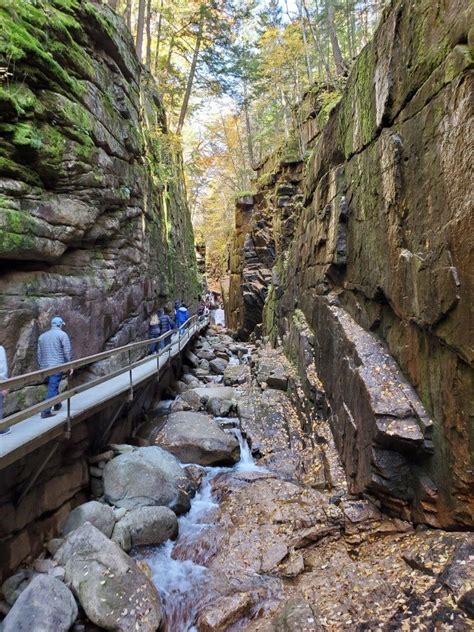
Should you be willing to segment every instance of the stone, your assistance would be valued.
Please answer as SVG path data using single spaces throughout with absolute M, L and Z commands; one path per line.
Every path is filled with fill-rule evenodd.
M 106 451 L 90 457 L 89 458 L 88 460 L 90 465 L 98 464 L 99 463 L 103 461 L 107 462 L 113 458 L 115 454 L 113 450 L 108 450 Z
M 122 549 L 128 552 L 133 546 L 158 545 L 169 539 L 175 539 L 178 534 L 178 523 L 176 515 L 172 510 L 167 507 L 161 507 L 143 507 L 136 509 L 130 511 L 116 523 L 112 536 L 112 540 L 118 544 Z
M 198 411 L 201 409 L 202 405 L 201 398 L 198 393 L 194 390 L 190 390 L 182 394 L 181 399 L 188 404 L 191 410 Z
M 210 361 L 209 365 L 210 369 L 214 374 L 219 375 L 223 375 L 228 363 L 227 361 L 221 358 L 217 358 L 215 359 Z
M 169 452 L 157 446 L 137 448 L 133 452 L 120 455 L 109 461 L 104 470 L 104 492 L 106 500 L 115 506 L 130 509 L 147 506 L 167 506 L 177 513 L 182 513 L 189 510 L 190 504 L 189 494 L 190 488 L 190 482 L 176 457 Z
M 33 629 L 39 632 L 45 631 L 67 632 L 73 624 L 78 614 L 78 609 L 73 595 L 63 582 L 47 575 L 37 575 L 19 596 L 15 603 L 3 622 L 3 632 L 29 632 Z
M 232 400 L 236 399 L 236 389 L 231 387 L 221 386 L 205 386 L 207 387 L 198 388 L 194 389 L 195 391 L 204 402 L 211 398 L 215 398 L 223 400 Z
M 90 466 L 89 468 L 89 472 L 91 476 L 91 477 L 98 478 L 102 478 L 103 473 L 101 468 L 96 466 Z
M 48 573 L 54 569 L 58 564 L 51 559 L 36 559 L 33 564 L 33 569 L 39 573 Z
M 96 498 L 100 498 L 103 496 L 104 490 L 104 486 L 103 481 L 104 480 L 97 478 L 92 477 L 90 483 L 91 494 Z
M 224 632 L 233 624 L 239 621 L 249 611 L 252 604 L 252 597 L 247 593 L 240 592 L 233 595 L 219 598 L 213 605 L 204 609 L 199 615 L 197 625 L 199 632 Z
M 266 573 L 271 571 L 288 555 L 289 551 L 287 545 L 283 542 L 274 542 L 271 547 L 266 550 L 262 559 L 261 566 L 261 572 Z
M 236 365 L 234 366 L 230 365 L 225 368 L 224 373 L 224 385 L 229 386 L 244 384 L 249 379 L 250 375 L 248 366 L 244 365 Z
M 215 356 L 214 352 L 210 349 L 202 349 L 196 353 L 197 357 L 208 362 L 214 359 L 216 357 Z
M 188 347 L 185 352 L 184 356 L 188 363 L 194 368 L 198 368 L 200 364 L 200 360 Z
M 224 417 L 228 415 L 231 411 L 233 407 L 233 403 L 231 401 L 217 398 L 209 398 L 206 404 L 206 410 L 212 415 L 218 417 Z
M 152 442 L 158 444 L 175 455 L 183 463 L 193 463 L 201 465 L 227 465 L 236 463 L 240 457 L 240 451 L 239 444 L 235 436 L 224 432 L 212 418 L 205 414 L 199 413 L 172 413 L 167 419 L 166 423 L 153 437 Z
M 190 374 L 184 374 L 181 379 L 185 384 L 194 388 L 195 387 L 199 387 L 200 385 L 199 381 L 194 375 Z
M 116 520 L 114 510 L 109 506 L 95 501 L 91 501 L 77 507 L 72 511 L 68 515 L 62 529 L 63 537 L 86 522 L 90 523 L 100 530 L 107 537 L 111 537 Z
M 323 632 L 326 628 L 320 623 L 320 618 L 308 601 L 302 597 L 296 596 L 287 601 L 283 608 L 281 613 L 272 620 L 269 632 L 290 632 L 298 630 L 298 632 Z
M 64 542 L 64 538 L 53 538 L 47 542 L 46 547 L 49 553 L 53 556 L 54 556 L 57 550 L 61 547 Z
M 192 483 L 194 490 L 198 490 L 201 485 L 202 481 L 204 477 L 205 471 L 202 467 L 195 465 L 189 465 L 184 468 L 187 474 Z
M 121 550 L 119 546 L 107 538 L 104 534 L 89 523 L 86 523 L 67 536 L 66 542 L 56 554 L 55 558 L 66 570 L 66 582 L 71 586 L 87 616 L 93 623 L 102 628 L 124 632 L 135 630 L 142 632 L 154 632 L 159 628 L 162 618 L 160 598 L 156 589 L 148 577 L 140 569 L 133 559 Z
M 22 569 L 7 579 L 2 585 L 2 593 L 8 604 L 12 606 L 19 596 L 37 575 L 36 571 L 29 569 Z

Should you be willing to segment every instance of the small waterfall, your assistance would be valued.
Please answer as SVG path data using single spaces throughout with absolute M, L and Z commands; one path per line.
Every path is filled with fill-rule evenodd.
M 227 431 L 232 432 L 239 441 L 241 453 L 240 461 L 232 468 L 220 467 L 210 467 L 202 468 L 205 472 L 201 487 L 192 502 L 190 511 L 179 518 L 179 536 L 176 542 L 169 541 L 158 547 L 147 547 L 136 552 L 134 557 L 146 561 L 151 568 L 153 580 L 162 598 L 165 620 L 165 632 L 198 632 L 194 624 L 201 609 L 213 603 L 219 597 L 218 586 L 219 582 L 204 565 L 215 551 L 217 540 L 217 533 L 211 534 L 215 529 L 213 517 L 218 505 L 212 498 L 212 479 L 220 473 L 235 471 L 265 471 L 256 464 L 247 443 L 238 428 L 232 428 Z

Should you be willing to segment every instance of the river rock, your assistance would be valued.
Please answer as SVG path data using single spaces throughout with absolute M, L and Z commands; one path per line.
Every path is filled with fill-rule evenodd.
M 13 605 L 22 592 L 26 589 L 31 582 L 38 573 L 36 571 L 29 569 L 22 569 L 7 579 L 2 585 L 2 593 L 8 604 Z
M 226 386 L 230 386 L 242 384 L 246 382 L 249 378 L 250 374 L 248 366 L 244 365 L 236 365 L 230 366 L 229 364 L 226 368 L 224 372 L 224 383 Z
M 219 386 L 208 386 L 194 389 L 194 390 L 200 397 L 204 402 L 211 398 L 215 398 L 225 400 L 232 400 L 236 399 L 236 391 L 233 387 Z
M 223 375 L 228 363 L 225 359 L 220 358 L 216 358 L 212 360 L 209 362 L 210 369 L 214 374 L 219 375 Z
M 158 446 L 150 446 L 137 449 L 130 453 L 123 454 L 108 462 L 104 470 L 104 494 L 106 499 L 115 506 L 130 509 L 147 506 L 167 506 L 177 513 L 186 512 L 190 507 L 189 493 L 190 489 L 190 482 L 175 456 Z
M 37 575 L 19 596 L 3 623 L 3 632 L 67 632 L 77 618 L 78 610 L 73 594 L 59 579 L 45 575 Z
M 188 404 L 191 410 L 198 411 L 201 409 L 202 405 L 201 398 L 198 393 L 194 390 L 189 390 L 181 395 L 181 399 Z
M 194 368 L 198 368 L 199 366 L 200 360 L 190 349 L 186 349 L 184 356 L 187 362 Z
M 56 555 L 56 559 L 65 567 L 67 581 L 77 596 L 88 618 L 99 627 L 114 631 L 127 632 L 138 630 L 142 632 L 154 632 L 158 629 L 162 618 L 160 598 L 156 589 L 148 577 L 139 568 L 135 561 L 122 551 L 118 545 L 105 537 L 103 533 L 88 522 L 68 535 L 66 542 Z
M 228 415 L 232 409 L 233 403 L 228 400 L 216 398 L 210 398 L 207 402 L 206 407 L 207 411 L 212 415 L 218 417 L 224 417 Z
M 164 427 L 159 430 L 153 438 L 153 442 L 158 443 L 178 458 L 184 463 L 195 463 L 201 465 L 234 464 L 240 459 L 240 450 L 238 440 L 232 435 L 224 432 L 208 415 L 197 413 L 172 413 L 168 418 Z
M 229 628 L 229 626 L 236 622 L 247 613 L 252 604 L 252 596 L 243 592 L 220 598 L 211 606 L 204 609 L 199 615 L 197 625 L 199 632 L 223 632 Z
M 62 532 L 64 536 L 80 526 L 86 522 L 90 523 L 103 532 L 106 537 L 111 537 L 116 520 L 114 512 L 110 506 L 94 501 L 90 501 L 77 507 L 69 513 L 62 528 Z
M 172 510 L 167 507 L 161 507 L 143 507 L 129 511 L 126 515 L 117 522 L 113 531 L 112 540 L 118 544 L 123 550 L 128 551 L 134 546 L 151 545 L 157 545 L 162 543 L 169 539 L 175 539 L 178 534 L 178 523 L 176 515 Z
M 200 385 L 199 380 L 193 375 L 189 373 L 182 375 L 181 381 L 185 383 L 186 385 L 194 388 L 195 387 L 199 387 Z
M 207 349 L 203 349 L 197 352 L 196 354 L 201 360 L 205 360 L 209 362 L 215 358 L 215 355 L 213 351 L 209 348 Z

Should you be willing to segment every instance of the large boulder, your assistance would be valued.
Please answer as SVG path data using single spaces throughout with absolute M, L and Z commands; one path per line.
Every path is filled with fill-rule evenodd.
M 149 579 L 132 558 L 122 551 L 118 545 L 110 540 L 100 531 L 90 523 L 86 523 L 69 534 L 64 545 L 56 553 L 55 559 L 65 567 L 66 580 L 76 595 L 88 618 L 99 627 L 109 630 L 124 632 L 135 630 L 142 632 L 155 632 L 159 627 L 162 617 L 160 597 L 155 587 Z M 47 630 L 57 630 L 51 626 Z
M 47 575 L 41 574 L 36 576 L 19 596 L 3 623 L 3 632 L 65 632 L 70 629 L 78 615 L 78 609 L 73 594 L 61 581 Z
M 177 513 L 182 513 L 190 509 L 190 503 L 189 492 L 191 488 L 189 479 L 176 458 L 170 453 L 157 446 L 150 446 L 136 449 L 130 452 L 122 454 L 110 461 L 104 469 L 104 494 L 107 501 L 116 506 L 131 509 L 147 506 L 167 506 Z
M 116 520 L 114 511 L 110 506 L 94 501 L 90 501 L 77 507 L 69 513 L 65 521 L 62 532 L 65 536 L 86 522 L 88 522 L 92 524 L 109 538 L 112 534 Z
M 6 601 L 10 606 L 13 605 L 20 595 L 27 587 L 38 573 L 31 569 L 22 569 L 8 578 L 2 585 L 1 591 Z
M 219 375 L 223 375 L 226 368 L 229 362 L 222 358 L 215 358 L 209 362 L 209 365 L 210 369 L 214 374 Z
M 134 546 L 153 545 L 157 545 L 162 543 L 169 539 L 175 539 L 178 534 L 178 521 L 175 513 L 167 507 L 142 507 L 130 511 L 116 523 L 112 536 L 112 540 L 118 544 L 123 550 L 128 551 Z
M 153 443 L 158 443 L 164 448 L 175 455 L 184 463 L 195 463 L 202 465 L 234 464 L 240 459 L 240 450 L 238 440 L 232 435 L 224 432 L 212 418 L 205 414 L 199 413 L 186 412 L 184 413 L 174 413 L 169 416 L 165 425 L 156 434 L 153 438 Z

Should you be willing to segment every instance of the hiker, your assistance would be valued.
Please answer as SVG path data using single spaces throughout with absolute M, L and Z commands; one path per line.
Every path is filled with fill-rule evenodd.
M 39 336 L 38 342 L 37 355 L 38 364 L 41 369 L 45 369 L 59 365 L 68 362 L 72 361 L 72 350 L 69 336 L 61 329 L 65 324 L 64 320 L 58 316 L 54 316 L 51 321 L 51 328 Z M 63 372 L 58 372 L 48 377 L 48 388 L 45 400 L 49 399 L 58 395 L 60 382 L 63 377 Z M 41 414 L 42 419 L 54 416 L 50 408 L 45 410 Z M 53 408 L 56 412 L 62 408 L 62 403 L 56 403 Z M 72 368 L 68 375 L 72 375 L 73 371 Z
M 161 330 L 159 316 L 159 312 L 157 313 L 153 313 L 151 317 L 149 322 L 148 335 L 149 338 L 157 338 L 161 335 Z M 158 348 L 158 341 L 151 344 L 148 355 L 151 355 L 157 352 Z
M 175 323 L 171 319 L 167 310 L 160 309 L 158 314 L 159 316 L 159 320 L 162 334 L 167 333 L 165 332 L 172 331 L 176 327 Z M 160 350 L 170 344 L 171 339 L 171 335 L 170 335 L 160 341 Z
M 0 345 L 0 383 L 6 381 L 8 378 L 8 368 L 6 352 L 4 347 Z M 0 422 L 3 418 L 4 398 L 8 392 L 8 391 L 4 389 L 0 391 Z M 10 432 L 10 428 L 8 427 L 0 431 L 0 434 L 6 434 Z
M 188 310 L 185 304 L 183 302 L 176 313 L 176 324 L 180 332 L 180 334 L 184 331 L 182 327 L 187 320 L 189 319 L 189 315 Z
M 174 312 L 175 322 L 177 318 L 177 314 L 178 310 L 181 306 L 182 302 L 178 300 L 176 300 L 174 304 Z

